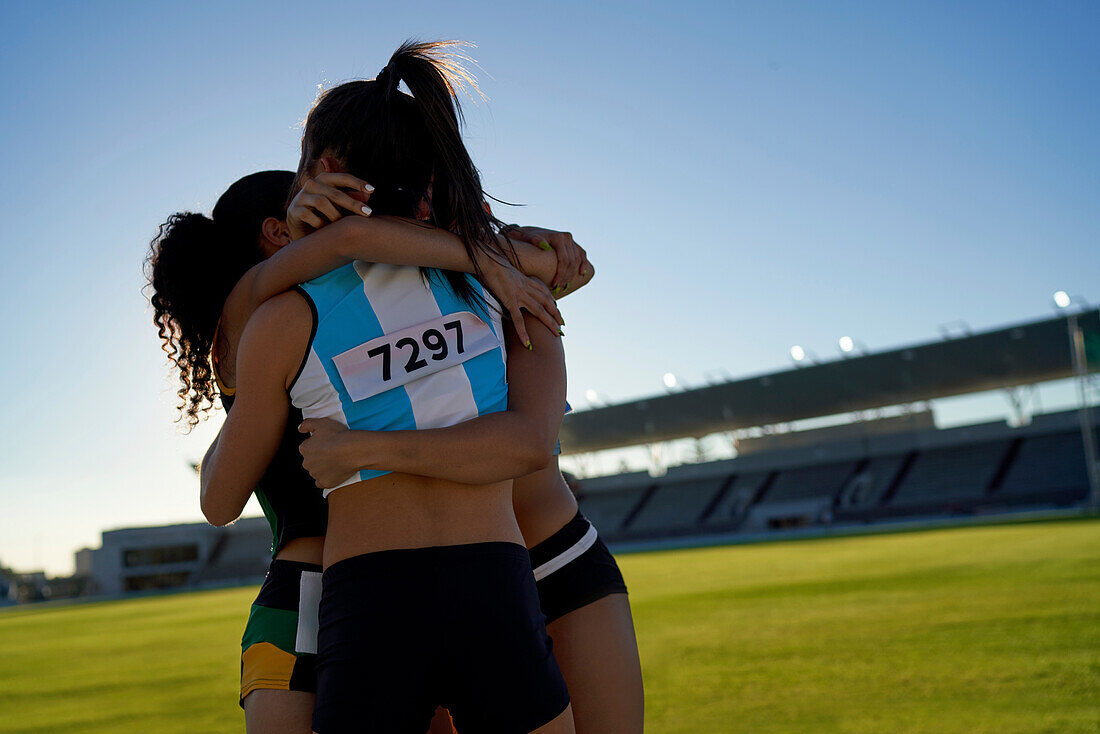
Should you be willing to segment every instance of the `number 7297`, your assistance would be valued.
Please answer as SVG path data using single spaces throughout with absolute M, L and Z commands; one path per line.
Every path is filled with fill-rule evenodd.
M 383 382 L 392 380 L 392 365 L 393 351 L 409 349 L 404 368 L 406 375 L 429 366 L 428 361 L 420 356 L 422 344 L 430 354 L 432 361 L 445 361 L 449 355 L 451 347 L 445 334 L 436 328 L 427 328 L 416 337 L 406 336 L 393 343 L 385 342 L 367 352 L 368 357 L 374 358 L 380 356 L 382 360 L 382 378 Z M 444 332 L 453 332 L 456 354 L 464 354 L 462 323 L 458 320 L 443 322 Z

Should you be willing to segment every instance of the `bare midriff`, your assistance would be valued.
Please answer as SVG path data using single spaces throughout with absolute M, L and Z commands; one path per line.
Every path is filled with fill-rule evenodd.
M 470 485 L 400 473 L 392 473 L 335 490 L 328 497 L 328 527 L 324 547 L 324 567 L 328 567 L 341 560 L 377 551 L 492 542 L 524 543 L 512 506 L 512 481 L 483 485 Z
M 276 556 L 277 560 L 293 561 L 321 565 L 325 540 L 324 536 L 295 538 L 286 543 Z
M 513 495 L 514 512 L 525 541 L 526 546 L 530 548 L 545 540 L 558 531 L 576 515 L 578 508 L 577 501 L 562 476 L 556 458 L 544 469 L 516 480 Z

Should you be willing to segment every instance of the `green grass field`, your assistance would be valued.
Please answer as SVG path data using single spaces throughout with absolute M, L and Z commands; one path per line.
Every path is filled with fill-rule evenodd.
M 767 732 L 997 732 L 1097 732 L 1100 728 L 1100 520 L 1078 520 L 626 555 L 619 559 L 631 588 L 647 690 L 647 731 L 656 733 Z M 60 607 L 0 611 L 0 732 L 158 732 L 225 732 L 243 730 L 243 717 L 236 705 L 239 638 L 254 589 L 243 588 Z

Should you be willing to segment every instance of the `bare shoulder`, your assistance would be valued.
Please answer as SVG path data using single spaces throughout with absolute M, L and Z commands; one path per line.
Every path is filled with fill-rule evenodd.
M 265 370 L 276 369 L 290 376 L 296 374 L 308 347 L 313 328 L 313 311 L 305 296 L 297 291 L 288 291 L 265 301 L 249 318 L 240 342 L 238 361 L 242 375 L 245 370 L 244 365 L 247 361 Z
M 248 320 L 245 333 L 259 333 L 283 336 L 292 340 L 299 335 L 308 338 L 313 326 L 313 314 L 311 306 L 304 295 L 295 289 L 270 298 L 257 308 Z

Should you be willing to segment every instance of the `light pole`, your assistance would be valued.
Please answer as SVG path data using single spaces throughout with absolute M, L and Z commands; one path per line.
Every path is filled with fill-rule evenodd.
M 1083 299 L 1071 297 L 1064 291 L 1057 291 L 1053 297 L 1056 307 L 1066 313 L 1072 365 L 1076 377 L 1079 403 L 1078 414 L 1083 443 L 1089 487 L 1089 504 L 1095 509 L 1100 507 L 1100 467 L 1097 463 L 1094 425 L 1092 421 L 1087 389 L 1089 378 L 1087 359 L 1083 332 L 1078 321 L 1079 314 L 1088 304 Z M 1076 302 L 1081 306 L 1081 310 L 1072 312 L 1068 309 Z

